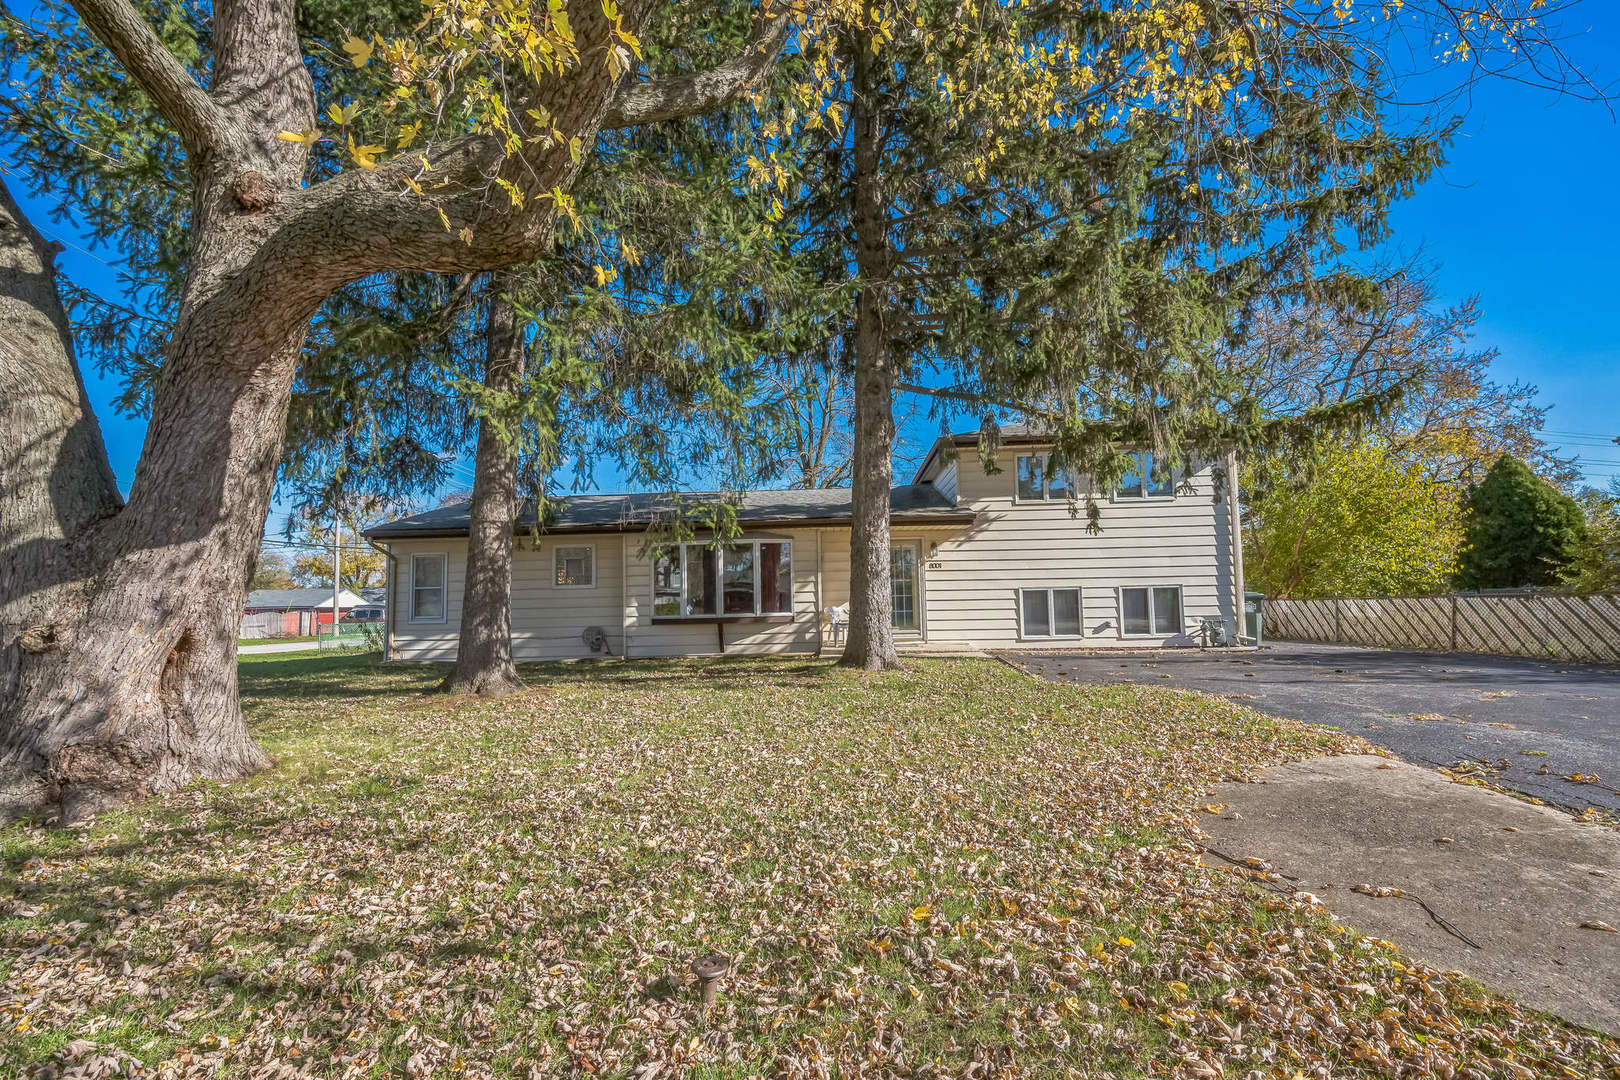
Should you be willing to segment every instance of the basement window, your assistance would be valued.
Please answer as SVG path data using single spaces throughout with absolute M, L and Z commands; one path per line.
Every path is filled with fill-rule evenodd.
M 1079 588 L 1026 588 L 1020 590 L 1020 638 L 1078 637 L 1082 635 L 1081 598 Z
M 1127 637 L 1162 636 L 1182 633 L 1182 595 L 1180 586 L 1140 586 L 1120 588 L 1121 634 Z

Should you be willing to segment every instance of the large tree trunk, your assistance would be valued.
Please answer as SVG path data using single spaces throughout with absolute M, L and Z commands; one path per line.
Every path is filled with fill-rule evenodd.
M 503 436 L 487 415 L 480 419 L 471 509 L 467 561 L 458 650 L 454 668 L 440 686 L 444 691 L 498 697 L 524 687 L 512 659 L 510 617 L 516 495 L 517 448 L 509 436 Z M 510 392 L 523 375 L 525 348 L 523 328 L 514 305 L 505 290 L 512 284 L 505 274 L 496 274 L 491 283 L 486 334 L 485 387 L 500 394 Z
M 46 293 L 24 273 L 6 276 L 4 303 L 26 317 L 0 322 L 0 389 L 9 403 L 25 394 L 54 405 L 49 417 L 36 408 L 8 427 L 7 462 L 32 440 L 35 453 L 53 453 L 56 464 L 48 473 L 25 464 L 5 477 L 7 506 L 39 506 L 47 499 L 67 509 L 51 524 L 35 514 L 9 518 L 0 536 L 0 618 L 5 656 L 0 694 L 0 809 L 11 814 L 60 805 L 64 820 L 75 820 L 134 795 L 207 778 L 234 778 L 264 767 L 269 761 L 247 734 L 238 705 L 234 666 L 242 603 L 261 535 L 280 447 L 291 381 L 311 303 L 284 310 L 284 291 L 251 304 L 225 304 L 227 318 L 193 306 L 181 314 L 164 367 L 129 503 L 121 509 L 72 358 L 54 286 Z M 212 253 L 211 270 L 244 251 L 221 229 L 198 249 Z M 20 224 L 4 231 L 7 239 L 26 231 L 8 198 L 6 212 Z M 8 266 L 18 265 L 16 242 L 7 243 Z
M 306 184 L 309 145 L 281 135 L 315 127 L 315 85 L 302 57 L 293 0 L 222 0 L 213 7 L 209 89 L 200 87 L 135 10 L 117 0 L 74 0 L 75 9 L 170 122 L 184 145 L 194 186 L 186 277 L 129 502 L 121 509 L 70 352 L 46 250 L 6 196 L 0 228 L 0 396 L 4 398 L 0 490 L 0 740 L 0 815 L 59 805 L 69 821 L 139 793 L 249 773 L 268 764 L 245 730 L 237 696 L 235 658 L 240 619 L 281 450 L 291 385 L 308 321 L 335 288 L 369 274 L 407 268 L 466 273 L 512 265 L 549 247 L 561 199 L 545 196 L 570 190 L 601 123 L 627 126 L 705 110 L 737 96 L 766 73 L 794 25 L 791 8 L 762 17 L 747 49 L 713 69 L 619 88 L 620 71 L 600 62 L 601 50 L 640 28 L 645 3 L 622 4 L 617 25 L 598 7 L 570 5 L 582 62 L 523 83 L 516 105 L 542 105 L 564 139 L 529 142 L 514 156 L 489 134 L 469 134 L 377 165 Z M 497 174 L 525 199 L 518 210 L 491 181 Z M 427 192 L 410 178 L 430 166 L 436 181 Z
M 875 671 L 900 666 L 893 642 L 890 521 L 893 446 L 895 435 L 892 400 L 895 381 L 885 324 L 890 258 L 881 170 L 881 116 L 870 42 L 859 34 L 854 44 L 854 83 L 851 108 L 854 223 L 858 288 L 854 338 L 854 432 L 849 633 L 841 664 Z

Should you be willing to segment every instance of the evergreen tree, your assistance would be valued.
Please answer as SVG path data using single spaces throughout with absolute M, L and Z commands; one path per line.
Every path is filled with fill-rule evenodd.
M 7 812 L 59 804 L 69 820 L 146 790 L 253 771 L 267 762 L 243 726 L 235 685 L 235 634 L 281 452 L 292 386 L 310 322 L 330 295 L 348 283 L 408 268 L 468 274 L 520 263 L 545 250 L 597 132 L 705 110 L 744 92 L 771 65 L 797 19 L 790 9 L 762 11 L 747 49 L 712 68 L 642 80 L 637 33 L 657 3 L 479 8 L 433 3 L 405 35 L 377 39 L 354 34 L 317 44 L 302 38 L 293 0 L 245 0 L 210 8 L 207 38 L 169 33 L 168 12 L 137 9 L 130 0 L 85 0 L 78 4 L 97 63 L 131 106 L 162 117 L 163 144 L 185 160 L 187 218 L 176 299 L 151 395 L 149 432 L 127 503 L 120 499 L 84 397 L 47 246 L 2 194 L 0 398 L 16 406 L 0 436 L 0 455 L 27 464 L 16 476 L 20 513 L 0 520 L 0 582 L 28 582 L 0 592 L 0 637 L 25 642 L 0 658 L 0 798 Z M 15 97 L 50 102 L 77 123 L 116 129 L 103 87 L 73 80 L 54 96 L 39 92 L 57 70 L 23 62 Z M 387 90 L 348 102 L 320 99 L 326 72 L 370 68 Z M 45 155 L 7 143 L 36 186 L 53 171 Z M 48 50 L 61 38 L 22 33 L 10 43 Z M 501 26 L 503 32 L 464 36 L 469 18 Z
M 1504 454 L 1468 496 L 1465 542 L 1456 577 L 1457 588 L 1472 590 L 1556 585 L 1579 550 L 1587 529 L 1580 508 L 1576 501 L 1536 475 L 1519 459 Z
M 1358 398 L 1289 416 L 1270 416 L 1221 360 L 1254 310 L 1290 299 L 1366 296 L 1373 284 L 1340 265 L 1341 236 L 1382 237 L 1388 208 L 1437 164 L 1442 132 L 1423 126 L 1399 135 L 1385 124 L 1389 90 L 1376 73 L 1374 41 L 1339 22 L 1253 22 L 1227 5 L 1190 5 L 1175 19 L 1136 5 L 959 5 L 886 0 L 801 36 L 805 80 L 792 81 L 745 167 L 751 184 L 781 207 L 783 248 L 822 259 L 821 288 L 805 291 L 801 309 L 839 348 L 855 387 L 850 635 L 843 662 L 870 669 L 896 664 L 890 621 L 888 509 L 898 392 L 928 395 L 941 415 L 964 414 L 980 419 L 985 459 L 996 450 L 998 417 L 1023 418 L 1052 435 L 1055 459 L 1106 491 L 1129 466 L 1128 447 L 1150 445 L 1167 468 L 1183 468 L 1194 456 L 1274 443 L 1291 433 L 1338 425 L 1381 404 Z

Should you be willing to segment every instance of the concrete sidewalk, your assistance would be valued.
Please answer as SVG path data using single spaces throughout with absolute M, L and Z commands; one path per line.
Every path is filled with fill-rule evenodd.
M 317 642 L 275 643 L 239 646 L 238 655 L 255 655 L 298 652 L 315 652 L 320 650 Z
M 1577 823 L 1564 813 L 1480 788 L 1451 782 L 1431 770 L 1368 754 L 1314 759 L 1261 771 L 1257 782 L 1219 784 L 1209 801 L 1219 812 L 1202 814 L 1212 866 L 1256 857 L 1272 865 L 1294 888 L 1310 892 L 1355 930 L 1393 942 L 1430 967 L 1459 970 L 1524 1004 L 1612 1034 L 1620 1034 L 1620 934 L 1600 927 L 1620 927 L 1620 833 L 1606 826 Z

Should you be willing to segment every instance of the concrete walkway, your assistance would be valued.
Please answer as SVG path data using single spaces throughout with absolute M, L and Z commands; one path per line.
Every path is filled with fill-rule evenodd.
M 238 655 L 255 655 L 298 652 L 315 652 L 320 648 L 316 642 L 273 643 L 239 646 Z
M 1203 814 L 1212 865 L 1255 857 L 1272 865 L 1295 888 L 1314 894 L 1337 916 L 1360 932 L 1391 941 L 1430 967 L 1463 972 L 1527 1005 L 1612 1034 L 1620 1034 L 1620 933 L 1604 930 L 1601 924 L 1620 928 L 1620 834 L 1606 826 L 1578 824 L 1564 813 L 1475 787 L 1454 783 L 1428 769 L 1373 756 L 1325 757 L 1263 770 L 1258 782 L 1219 784 L 1210 799 L 1219 812 Z

